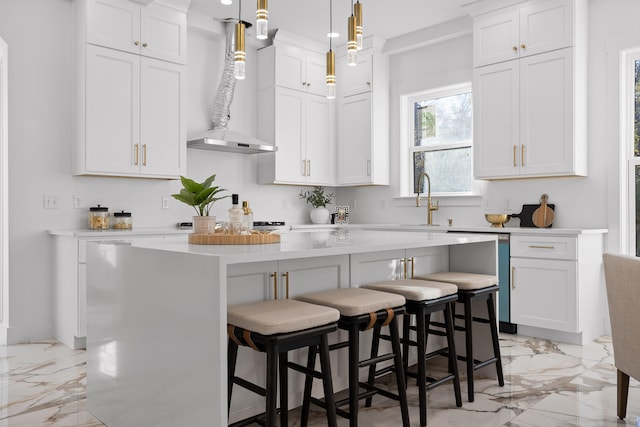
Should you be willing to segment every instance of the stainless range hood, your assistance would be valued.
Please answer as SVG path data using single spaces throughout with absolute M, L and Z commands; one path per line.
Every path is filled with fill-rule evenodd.
M 191 148 L 250 154 L 275 152 L 277 148 L 273 145 L 244 134 L 227 129 L 230 118 L 230 108 L 233 98 L 236 81 L 234 74 L 234 53 L 233 49 L 235 36 L 234 29 L 237 20 L 226 19 L 226 36 L 225 59 L 221 80 L 218 87 L 211 120 L 212 129 L 199 136 L 187 141 L 187 148 Z M 245 23 L 248 28 L 251 24 Z
M 187 142 L 187 147 L 191 148 L 250 154 L 259 153 L 277 152 L 277 147 L 267 144 L 264 142 L 246 135 L 226 129 L 213 129 L 200 137 Z

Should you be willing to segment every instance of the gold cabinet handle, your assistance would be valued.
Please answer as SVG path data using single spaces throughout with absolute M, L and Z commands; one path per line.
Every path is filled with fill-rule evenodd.
M 143 43 L 142 46 L 146 48 L 147 46 L 148 48 L 148 43 Z
M 413 257 L 412 256 L 410 260 L 411 264 L 411 278 L 413 279 L 415 275 L 415 258 Z
M 515 144 L 513 147 L 513 166 L 516 167 L 517 167 L 517 147 Z
M 135 156 L 134 164 L 137 165 L 139 164 L 139 144 L 135 144 L 134 146 Z
M 307 176 L 311 176 L 311 161 L 309 160 L 307 160 Z
M 282 275 L 285 279 L 285 293 L 286 299 L 289 299 L 289 272 L 284 272 L 286 273 L 282 273 Z
M 307 164 L 306 160 L 302 160 L 303 168 L 303 176 L 307 176 Z
M 520 48 L 521 46 L 521 49 L 525 49 L 526 47 L 526 45 L 525 44 L 521 44 Z
M 403 274 L 402 278 L 405 279 L 406 279 L 407 267 L 406 269 L 405 259 L 403 258 L 401 259 L 399 259 L 399 261 L 403 269 Z
M 517 46 L 513 46 L 512 49 L 514 52 L 518 50 L 518 47 Z
M 367 161 L 367 176 L 371 176 L 371 161 L 369 158 Z
M 527 247 L 534 249 L 554 249 L 554 246 L 546 245 L 548 246 L 540 245 L 530 245 Z
M 525 166 L 525 146 L 523 143 L 521 146 L 521 166 Z
M 147 144 L 143 144 L 143 166 L 146 166 L 147 164 Z
M 511 284 L 512 289 L 514 289 L 516 288 L 515 281 L 515 267 L 512 267 L 511 278 Z
M 140 44 L 140 42 L 139 41 L 135 41 L 134 44 L 134 45 L 139 46 Z
M 277 277 L 277 273 L 275 272 L 271 274 L 270 273 L 270 277 L 273 277 L 274 296 L 274 299 L 278 299 L 278 288 Z

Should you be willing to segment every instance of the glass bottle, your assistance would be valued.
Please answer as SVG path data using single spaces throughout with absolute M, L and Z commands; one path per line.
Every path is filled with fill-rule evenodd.
M 253 212 L 249 206 L 249 202 L 247 201 L 243 201 L 244 221 L 246 225 L 246 229 L 248 230 L 252 230 L 253 228 Z
M 228 214 L 229 230 L 230 234 L 240 234 L 244 217 L 244 213 L 243 209 L 239 206 L 238 202 L 239 198 L 238 194 L 232 194 L 232 205 L 230 209 L 229 207 Z

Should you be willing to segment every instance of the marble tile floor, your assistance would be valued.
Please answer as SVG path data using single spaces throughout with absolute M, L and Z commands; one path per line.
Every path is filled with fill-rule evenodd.
M 640 416 L 640 383 L 631 380 L 626 423 L 616 417 L 616 390 L 611 339 L 603 337 L 582 347 L 521 336 L 502 334 L 500 338 L 506 386 L 498 387 L 496 380 L 476 380 L 476 398 L 474 403 L 466 402 L 466 381 L 462 383 L 463 407 L 455 407 L 452 385 L 444 385 L 430 391 L 428 397 L 428 423 L 429 427 L 452 426 L 507 426 L 511 427 L 598 426 L 636 425 L 636 417 Z M 73 351 L 55 342 L 33 343 L 0 347 L 0 426 L 92 427 L 104 425 L 88 412 L 86 406 L 86 355 L 84 351 Z M 360 425 L 368 427 L 400 425 L 398 408 L 395 401 L 379 398 L 374 400 L 374 407 L 360 410 Z M 408 392 L 412 425 L 419 425 L 417 388 L 410 384 Z M 314 411 L 309 424 L 315 426 L 325 425 L 324 412 Z M 299 426 L 298 410 L 294 410 L 290 419 L 291 426 Z M 348 426 L 347 420 L 339 419 L 339 426 Z

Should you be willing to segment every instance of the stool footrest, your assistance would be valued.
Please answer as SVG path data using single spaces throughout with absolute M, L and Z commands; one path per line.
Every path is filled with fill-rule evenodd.
M 474 370 L 480 369 L 484 367 L 492 364 L 498 362 L 498 358 L 497 357 L 493 357 L 484 361 L 476 363 L 476 361 L 474 361 Z
M 329 350 L 332 351 L 337 349 L 348 348 L 349 344 L 349 341 L 342 341 L 344 342 L 339 342 L 334 344 L 330 344 L 329 346 Z
M 253 392 L 262 396 L 266 396 L 266 389 L 255 384 L 245 380 L 242 378 L 234 376 L 233 379 L 233 383 L 238 385 Z
M 307 367 L 293 362 L 288 362 L 287 365 L 288 368 L 301 373 L 308 375 L 310 375 L 317 379 L 322 379 L 323 377 L 322 373 L 317 371 L 308 369 Z
M 359 362 L 358 364 L 358 368 L 368 367 L 369 366 L 386 361 L 393 359 L 396 356 L 392 353 L 388 353 L 390 354 L 387 354 L 368 359 Z

